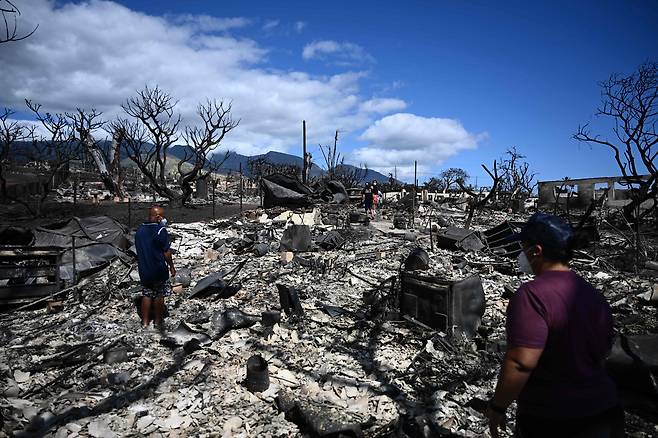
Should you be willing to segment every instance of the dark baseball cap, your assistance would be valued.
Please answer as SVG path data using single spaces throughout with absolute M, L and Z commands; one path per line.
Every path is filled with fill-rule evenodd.
M 537 212 L 530 217 L 519 233 L 516 233 L 511 240 L 527 242 L 533 244 L 538 244 L 558 250 L 564 250 L 568 249 L 573 233 L 572 227 L 559 217 L 553 215 Z

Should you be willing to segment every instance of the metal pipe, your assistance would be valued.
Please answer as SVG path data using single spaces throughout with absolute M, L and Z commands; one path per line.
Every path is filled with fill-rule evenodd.
M 72 284 L 76 284 L 77 282 L 77 278 L 76 259 L 76 249 L 75 236 L 72 236 Z
M 215 218 L 215 213 L 216 215 L 215 208 L 215 196 L 216 182 L 215 180 L 211 178 L 212 184 L 212 215 L 213 221 Z

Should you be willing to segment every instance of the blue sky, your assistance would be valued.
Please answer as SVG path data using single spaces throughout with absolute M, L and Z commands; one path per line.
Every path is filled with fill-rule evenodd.
M 99 56 L 93 49 L 112 51 L 112 37 L 136 27 L 141 29 L 143 46 L 131 49 L 131 53 L 146 53 L 151 39 L 172 39 L 172 56 L 178 56 L 177 63 L 163 64 L 142 54 L 144 74 L 139 81 L 165 83 L 181 100 L 183 114 L 194 105 L 186 100 L 202 92 L 189 84 L 212 84 L 214 94 L 230 96 L 246 127 L 232 140 L 237 151 L 256 153 L 271 148 L 300 155 L 300 118 L 309 120 L 309 144 L 329 143 L 333 129 L 341 130 L 341 145 L 350 162 L 363 162 L 386 173 L 395 162 L 402 177 L 409 177 L 415 159 L 419 160 L 421 181 L 448 167 L 462 167 L 484 184 L 480 163 L 490 163 L 512 145 L 526 155 L 541 179 L 619 174 L 608 150 L 579 144 L 570 138 L 580 123 L 592 122 L 604 134 L 609 133 L 593 116 L 601 97 L 597 83 L 615 72 L 630 73 L 643 61 L 658 59 L 658 3 L 654 1 L 553 1 L 549 2 L 419 1 L 284 2 L 122 1 L 123 8 L 100 1 L 87 4 L 48 3 L 33 0 L 34 9 L 72 25 L 59 27 L 59 33 L 70 33 L 80 55 L 99 58 L 98 64 L 110 65 L 122 59 Z M 17 106 L 35 83 L 42 88 L 38 95 L 48 103 L 83 101 L 77 105 L 100 107 L 108 117 L 136 86 L 120 69 L 108 69 L 113 93 L 104 91 L 104 80 L 71 61 L 61 74 L 74 76 L 79 90 L 64 92 L 62 86 L 49 88 L 44 71 L 58 61 L 42 65 L 22 59 L 15 64 L 29 70 L 30 81 L 2 83 L 11 92 L 0 96 L 0 105 Z M 93 47 L 81 50 L 87 30 L 72 21 L 97 14 L 100 26 L 94 26 Z M 47 48 L 48 27 L 30 43 L 30 51 Z M 21 55 L 0 48 L 0 63 Z M 214 70 L 219 77 L 232 70 L 223 87 L 212 80 Z M 39 21 L 40 14 L 24 11 L 27 20 Z M 191 34 L 180 37 L 162 30 L 168 28 Z M 26 75 L 17 67 L 9 75 Z M 210 57 L 218 57 L 209 65 L 203 63 Z M 166 46 L 158 54 L 167 57 Z

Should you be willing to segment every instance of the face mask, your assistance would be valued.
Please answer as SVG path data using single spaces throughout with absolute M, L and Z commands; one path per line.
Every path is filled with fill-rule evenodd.
M 168 223 L 166 218 L 162 218 L 159 223 L 161 226 L 166 227 L 167 223 Z
M 521 251 L 518 256 L 517 259 L 517 263 L 519 271 L 526 274 L 534 274 L 532 267 L 528 258 L 525 252 Z

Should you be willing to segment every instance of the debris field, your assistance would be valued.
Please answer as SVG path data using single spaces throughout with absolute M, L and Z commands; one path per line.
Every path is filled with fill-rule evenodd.
M 141 295 L 135 260 L 128 250 L 84 274 L 79 283 L 44 307 L 9 311 L 0 315 L 1 436 L 109 437 L 128 436 L 268 437 L 307 436 L 481 436 L 489 434 L 484 409 L 493 392 L 505 344 L 505 312 L 508 298 L 527 276 L 516 271 L 515 258 L 494 249 L 487 242 L 479 249 L 459 247 L 460 238 L 438 239 L 463 225 L 463 211 L 445 208 L 414 222 L 418 231 L 394 228 L 394 213 L 383 211 L 375 222 L 362 221 L 360 212 L 345 206 L 325 205 L 316 208 L 255 210 L 228 220 L 168 225 L 180 284 L 167 299 L 166 331 L 142 330 L 136 302 Z M 658 327 L 653 294 L 658 298 L 658 271 L 650 269 L 632 274 L 615 269 L 613 249 L 623 247 L 624 241 L 616 232 L 602 229 L 597 247 L 579 252 L 571 267 L 602 291 L 613 308 L 618 332 L 627 336 L 655 333 Z M 405 272 L 452 284 L 477 275 L 484 295 L 483 313 L 474 320 L 447 314 L 444 327 L 429 324 L 401 309 L 399 298 Z M 522 222 L 525 216 L 493 211 L 477 216 L 471 229 L 482 233 L 504 223 Z M 628 410 L 626 427 L 630 437 L 658 434 L 655 424 Z M 420 266 L 408 266 L 410 254 L 420 248 L 428 257 Z

